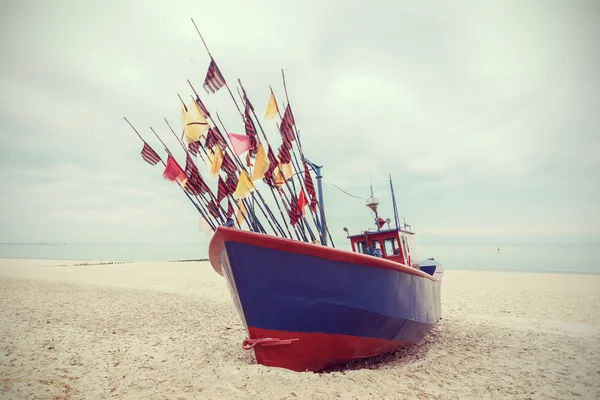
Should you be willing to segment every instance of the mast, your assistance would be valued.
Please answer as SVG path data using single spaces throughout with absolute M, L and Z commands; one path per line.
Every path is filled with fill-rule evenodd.
M 389 175 L 390 188 L 391 190 L 392 202 L 394 213 L 396 229 L 398 230 L 399 228 L 399 219 L 397 211 L 397 206 L 396 202 L 395 197 L 392 180 L 391 173 Z
M 325 215 L 324 202 L 324 197 L 323 193 L 322 180 L 321 169 L 324 166 L 319 166 L 313 163 L 309 159 L 304 158 L 305 161 L 315 170 L 317 183 L 318 196 L 319 200 L 320 220 L 318 224 L 318 229 L 320 229 L 324 244 L 326 246 L 328 245 L 327 238 L 327 227 Z

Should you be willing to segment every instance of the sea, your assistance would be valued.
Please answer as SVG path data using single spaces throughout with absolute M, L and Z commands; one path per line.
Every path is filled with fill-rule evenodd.
M 418 259 L 432 257 L 442 263 L 447 270 L 471 270 L 513 272 L 593 274 L 600 274 L 600 238 L 580 240 L 565 240 L 541 238 L 522 240 L 489 240 L 461 238 L 457 240 L 444 238 L 426 237 L 416 241 Z M 162 261 L 207 260 L 207 244 L 178 244 L 174 245 L 97 243 L 74 244 L 56 243 L 0 243 L 0 258 L 25 258 L 86 261 Z M 342 242 L 341 248 L 349 248 Z

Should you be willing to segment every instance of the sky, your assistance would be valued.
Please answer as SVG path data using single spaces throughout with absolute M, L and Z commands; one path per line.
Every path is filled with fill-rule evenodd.
M 164 152 L 149 128 L 153 127 L 183 164 L 183 153 L 162 118 L 181 130 L 178 94 L 190 100 L 189 78 L 210 110 L 218 112 L 229 132 L 244 133 L 244 126 L 226 89 L 208 95 L 201 88 L 210 60 L 191 22 L 193 17 L 234 94 L 240 78 L 260 117 L 264 114 L 271 85 L 280 104 L 285 98 L 281 77 L 283 68 L 290 100 L 306 157 L 323 167 L 325 204 L 329 226 L 336 243 L 346 243 L 343 226 L 355 233 L 374 226 L 373 216 L 364 205 L 372 184 L 384 218 L 393 218 L 387 174 L 392 174 L 399 212 L 417 234 L 450 237 L 508 235 L 600 235 L 600 4 L 596 1 L 494 1 L 421 2 L 399 1 L 186 1 L 22 2 L 10 0 L 1 3 L 0 34 L 3 49 L 0 64 L 0 172 L 2 191 L 0 202 L 0 242 L 133 243 L 208 243 L 209 238 L 199 230 L 199 215 L 178 187 L 162 178 L 162 167 L 146 164 L 139 155 L 143 144 L 122 117 L 127 117 L 153 147 L 164 157 Z M 277 140 L 275 122 L 260 121 L 271 141 Z M 216 180 L 208 180 L 216 193 Z M 356 197 L 341 192 L 332 183 Z

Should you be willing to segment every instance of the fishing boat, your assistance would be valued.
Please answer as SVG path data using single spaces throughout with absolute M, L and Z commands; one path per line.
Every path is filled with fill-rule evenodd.
M 185 169 L 179 165 L 177 152 L 171 150 L 155 129 L 149 128 L 167 152 L 165 161 L 126 117 L 125 119 L 143 143 L 141 156 L 150 166 L 163 165 L 162 177 L 178 186 L 200 215 L 200 228 L 212 236 L 208 250 L 211 265 L 226 281 L 239 316 L 248 333 L 241 348 L 254 351 L 257 363 L 299 371 L 316 371 L 355 359 L 379 355 L 419 341 L 427 334 L 441 317 L 440 294 L 443 266 L 434 259 L 418 260 L 413 239 L 414 234 L 406 223 L 400 225 L 391 176 L 390 185 L 394 215 L 394 228 L 390 227 L 391 220 L 379 218 L 378 201 L 372 194 L 365 203 L 374 215 L 375 227 L 352 235 L 345 229 L 351 250 L 335 248 L 325 213 L 321 166 L 314 164 L 305 156 L 289 99 L 283 69 L 282 80 L 285 97 L 283 116 L 279 110 L 272 86 L 264 117 L 259 118 L 239 78 L 240 106 L 196 25 L 192 20 L 211 60 L 202 85 L 208 95 L 220 95 L 225 87 L 241 117 L 237 124 L 244 127 L 245 134 L 228 131 L 217 114 L 218 125 L 189 79 L 191 102 L 186 102 L 178 92 L 182 133 L 178 135 L 165 117 L 165 122 L 176 140 L 179 154 L 185 159 Z M 269 141 L 268 129 L 277 133 Z M 201 170 L 202 161 L 209 170 Z M 317 182 L 317 191 L 313 182 L 313 174 Z
M 245 350 L 253 349 L 258 363 L 298 371 L 317 371 L 354 360 L 383 354 L 420 341 L 441 318 L 440 291 L 443 272 L 442 264 L 433 259 L 418 261 L 413 240 L 414 233 L 405 229 L 380 229 L 386 221 L 376 217 L 376 230 L 348 236 L 352 251 L 247 232 L 232 228 L 219 227 L 210 242 L 209 255 L 212 267 L 225 278 L 239 316 L 248 333 L 248 338 L 241 343 Z M 377 214 L 378 200 L 371 195 L 366 204 Z

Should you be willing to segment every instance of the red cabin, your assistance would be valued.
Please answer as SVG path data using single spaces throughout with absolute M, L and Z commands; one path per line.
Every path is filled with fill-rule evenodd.
M 416 264 L 417 257 L 413 237 L 414 233 L 406 230 L 398 229 L 389 229 L 391 230 L 369 231 L 365 231 L 360 234 L 349 236 L 352 246 L 352 251 L 383 258 L 409 266 Z

